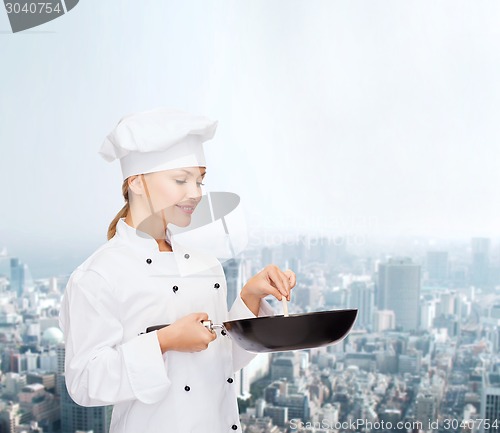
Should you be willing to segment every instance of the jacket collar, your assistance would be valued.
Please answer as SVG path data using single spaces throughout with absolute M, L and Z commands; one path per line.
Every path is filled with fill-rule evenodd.
M 155 270 L 159 259 L 160 265 L 171 264 L 174 258 L 176 265 L 176 273 L 183 277 L 196 274 L 217 273 L 223 273 L 221 264 L 215 256 L 197 251 L 190 247 L 185 246 L 176 241 L 175 236 L 172 238 L 172 233 L 167 226 L 166 240 L 171 243 L 173 252 L 159 251 L 158 244 L 154 238 L 148 234 L 135 228 L 130 226 L 125 222 L 125 218 L 121 218 L 117 223 L 115 236 L 132 246 L 133 249 L 138 252 L 140 256 L 147 258 L 154 258 L 153 263 Z
M 117 222 L 116 231 L 116 235 L 142 252 L 146 254 L 161 253 L 170 253 L 172 252 L 159 251 L 158 243 L 152 236 L 127 224 L 124 217 Z M 169 242 L 171 238 L 171 230 L 167 228 L 167 234 L 166 238 Z

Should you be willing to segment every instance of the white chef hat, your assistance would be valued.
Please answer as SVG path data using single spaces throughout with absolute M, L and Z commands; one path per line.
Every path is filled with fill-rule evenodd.
M 150 110 L 131 114 L 122 117 L 112 132 L 107 136 L 98 153 L 109 162 L 120 159 L 123 180 L 132 175 L 147 173 L 183 167 L 206 166 L 202 143 L 213 138 L 217 126 L 217 122 L 200 115 L 196 115 L 175 109 L 162 107 Z

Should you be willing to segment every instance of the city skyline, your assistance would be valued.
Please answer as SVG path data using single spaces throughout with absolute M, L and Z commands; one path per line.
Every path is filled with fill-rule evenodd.
M 384 258 L 403 256 L 419 256 L 421 264 L 429 252 L 450 251 L 463 251 L 457 255 L 464 260 L 472 254 L 470 243 L 472 239 L 489 239 L 489 253 L 493 263 L 500 263 L 500 238 L 476 238 L 442 239 L 422 237 L 388 237 L 376 238 L 363 235 L 343 236 L 327 236 L 323 233 L 305 233 L 283 229 L 272 231 L 261 230 L 250 233 L 248 245 L 237 257 L 244 257 L 253 255 L 255 251 L 265 247 L 274 248 L 282 248 L 299 243 L 314 245 L 322 241 L 347 249 L 351 253 L 370 257 L 377 256 Z M 33 279 L 46 278 L 52 275 L 60 275 L 69 274 L 105 241 L 92 243 L 89 239 L 87 244 L 78 245 L 78 248 L 70 248 L 66 245 L 57 245 L 39 246 L 40 252 L 33 244 L 25 245 L 20 245 L 12 250 L 0 244 L 0 276 L 7 271 L 10 258 L 20 258 L 25 263 L 29 264 Z
M 300 242 L 273 248 L 266 247 L 252 251 L 252 256 L 224 264 L 230 304 L 246 278 L 269 261 L 292 266 L 299 277 L 288 307 L 291 314 L 346 308 L 360 308 L 355 326 L 344 340 L 334 345 L 302 351 L 263 354 L 235 376 L 242 425 L 260 427 L 259 433 L 288 433 L 297 426 L 297 433 L 314 433 L 313 426 L 339 426 L 339 432 L 349 431 L 351 425 L 360 425 L 356 430 L 365 433 L 380 431 L 380 426 L 415 426 L 448 428 L 453 423 L 479 424 L 485 413 L 490 417 L 500 416 L 496 402 L 500 393 L 500 293 L 500 264 L 492 260 L 490 239 L 471 238 L 461 255 L 455 250 L 430 252 L 416 260 L 394 254 L 371 258 L 354 254 L 342 246 L 319 241 L 307 246 Z M 9 258 L 11 278 L 0 278 L 0 321 L 2 325 L 2 367 L 4 386 L 0 403 L 0 423 L 31 423 L 31 431 L 73 433 L 74 428 L 106 432 L 111 407 L 84 408 L 76 405 L 65 391 L 63 373 L 64 337 L 57 325 L 58 306 L 69 276 L 53 277 L 46 280 L 31 280 L 28 265 L 20 258 Z M 275 314 L 281 314 L 281 303 L 271 298 Z M 417 296 L 398 296 L 405 291 Z M 22 408 L 25 415 L 16 418 Z

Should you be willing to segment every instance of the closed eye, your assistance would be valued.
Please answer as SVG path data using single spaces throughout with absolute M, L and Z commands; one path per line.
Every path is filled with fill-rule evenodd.
M 188 182 L 186 181 L 184 181 L 176 180 L 177 184 L 184 184 Z M 204 186 L 206 184 L 198 182 L 196 183 L 200 186 Z

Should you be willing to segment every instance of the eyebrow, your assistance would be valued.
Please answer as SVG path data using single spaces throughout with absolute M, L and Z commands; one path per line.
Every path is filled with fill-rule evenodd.
M 190 171 L 183 169 L 179 169 L 179 171 L 183 171 L 188 174 L 192 176 L 192 173 Z M 207 171 L 205 170 L 206 171 L 202 173 L 204 174 L 201 174 L 201 177 L 204 177 L 205 176 Z

